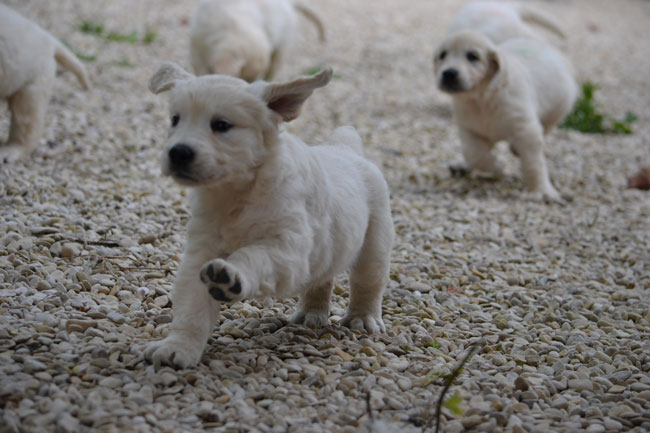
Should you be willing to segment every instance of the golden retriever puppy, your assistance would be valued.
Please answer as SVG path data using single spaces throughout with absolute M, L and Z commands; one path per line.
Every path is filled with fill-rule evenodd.
M 363 157 L 361 138 L 353 127 L 336 128 L 323 145 L 310 146 L 284 130 L 282 123 L 296 119 L 303 103 L 315 89 L 327 85 L 333 72 L 330 68 L 316 75 L 284 83 L 257 82 L 250 84 L 240 79 L 223 75 L 192 76 L 173 63 L 166 63 L 151 77 L 150 88 L 154 93 L 170 91 L 171 128 L 162 155 L 162 171 L 190 189 L 191 218 L 188 224 L 188 238 L 173 292 L 173 320 L 169 335 L 163 340 L 151 343 L 145 351 L 145 358 L 157 365 L 163 363 L 183 368 L 197 364 L 219 315 L 220 303 L 270 296 L 300 296 L 299 307 L 290 320 L 310 326 L 322 326 L 328 322 L 329 304 L 334 278 L 343 271 L 350 270 L 350 302 L 341 324 L 371 332 L 385 331 L 381 310 L 382 295 L 387 283 L 394 230 L 391 216 L 388 187 L 380 169 Z
M 564 56 L 554 48 L 542 42 L 528 39 L 512 39 L 496 46 L 481 32 L 463 31 L 448 36 L 436 51 L 434 65 L 438 88 L 452 96 L 455 120 L 458 126 L 464 157 L 469 169 L 480 171 L 497 177 L 502 175 L 502 169 L 492 151 L 494 145 L 499 141 L 506 141 L 520 159 L 523 178 L 526 185 L 535 195 L 552 200 L 560 200 L 560 196 L 550 181 L 544 155 L 544 136 L 570 112 L 577 95 L 577 86 Z
M 524 4 L 516 4 L 488 1 L 476 1 L 468 4 L 462 8 L 454 18 L 448 30 L 448 34 L 466 30 L 478 31 L 488 37 L 493 43 L 498 44 L 514 38 L 526 38 L 542 40 L 539 34 L 529 24 L 536 24 L 556 35 L 563 41 L 567 38 L 565 33 L 553 17 L 541 11 Z
M 35 149 L 41 136 L 45 121 L 45 114 L 54 83 L 57 63 L 66 69 L 74 73 L 84 89 L 89 89 L 89 83 L 84 67 L 69 50 L 51 35 L 36 24 L 4 5 L 0 4 L 0 98 L 7 98 L 11 115 L 11 123 L 8 142 L 0 147 L 0 162 L 12 162 L 27 156 Z
M 321 41 L 325 38 L 323 25 L 317 16 L 307 8 L 290 0 L 200 0 L 191 24 L 190 37 L 190 46 L 191 62 L 196 75 L 214 74 L 224 74 L 238 77 L 250 82 L 260 79 L 271 79 L 281 63 L 283 57 L 296 36 L 297 24 L 296 12 L 300 12 L 316 25 Z

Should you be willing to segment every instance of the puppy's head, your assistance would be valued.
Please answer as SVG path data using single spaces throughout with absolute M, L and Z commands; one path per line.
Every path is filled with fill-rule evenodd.
M 499 68 L 500 60 L 495 46 L 483 35 L 477 32 L 463 31 L 452 34 L 445 39 L 434 54 L 434 70 L 438 86 L 442 91 L 452 94 L 471 91 L 481 85 L 490 81 Z
M 170 90 L 170 127 L 168 140 L 162 155 L 162 174 L 173 176 L 178 183 L 190 186 L 211 186 L 246 183 L 253 180 L 257 171 L 278 144 L 278 127 L 281 122 L 295 119 L 299 114 L 302 105 L 315 89 L 328 83 L 332 75 L 331 69 L 327 69 L 316 75 L 284 83 L 257 82 L 250 84 L 241 79 L 222 75 L 210 75 L 195 77 L 174 63 L 164 63 L 150 79 L 148 88 L 155 94 Z

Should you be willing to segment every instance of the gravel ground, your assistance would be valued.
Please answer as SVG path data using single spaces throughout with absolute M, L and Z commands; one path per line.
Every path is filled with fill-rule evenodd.
M 166 100 L 147 93 L 146 81 L 159 60 L 173 60 L 188 66 L 188 24 L 194 2 L 165 0 L 59 1 L 13 0 L 7 2 L 83 53 L 97 58 L 86 63 L 95 88 L 84 94 L 70 73 L 60 73 L 50 107 L 45 138 L 31 161 L 0 169 L 0 432 L 165 432 L 188 431 L 241 432 L 333 432 L 384 431 L 418 432 L 431 418 L 433 405 L 447 376 L 474 342 L 482 348 L 467 365 L 448 394 L 460 397 L 463 416 L 444 409 L 442 421 L 445 432 L 586 432 L 650 431 L 650 198 L 647 192 L 625 189 L 626 177 L 650 162 L 649 2 L 645 0 L 576 0 L 531 2 L 555 15 L 569 31 L 568 49 L 580 81 L 589 79 L 601 85 L 596 97 L 603 111 L 620 116 L 629 109 L 638 115 L 632 136 L 588 135 L 560 130 L 549 135 L 547 152 L 553 184 L 568 198 L 566 205 L 547 205 L 525 198 L 515 158 L 502 149 L 509 175 L 501 182 L 450 178 L 448 165 L 459 158 L 458 139 L 451 119 L 449 99 L 433 88 L 431 54 L 460 1 L 445 0 L 312 2 L 328 28 L 328 45 L 319 45 L 313 27 L 302 23 L 302 38 L 280 76 L 287 79 L 319 64 L 332 64 L 338 77 L 314 95 L 289 129 L 315 144 L 339 124 L 355 124 L 364 138 L 368 156 L 382 168 L 391 187 L 396 236 L 390 287 L 383 302 L 387 334 L 367 336 L 335 325 L 316 330 L 286 324 L 296 300 L 258 300 L 226 307 L 198 368 L 189 370 L 155 369 L 141 359 L 144 344 L 167 334 L 171 317 L 170 291 L 182 248 L 188 215 L 184 190 L 160 175 L 158 155 L 167 127 Z M 102 23 L 106 32 L 158 32 L 152 44 L 112 42 L 77 30 L 85 18 Z M 333 300 L 333 324 L 347 305 L 347 279 L 341 276 Z M 1 106 L 0 140 L 7 139 L 8 115 Z

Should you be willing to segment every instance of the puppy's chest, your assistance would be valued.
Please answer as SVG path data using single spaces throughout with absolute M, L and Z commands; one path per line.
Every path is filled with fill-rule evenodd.
M 212 240 L 221 253 L 225 255 L 230 255 L 235 251 L 251 243 L 250 235 L 251 235 L 250 230 L 238 224 L 229 224 L 227 225 L 222 225 L 215 227 Z
M 275 232 L 275 224 L 271 221 L 243 218 L 224 221 L 216 219 L 210 220 L 197 221 L 192 225 L 191 236 L 199 239 L 218 256 L 225 257 L 242 248 L 256 243 L 270 236 Z
M 455 104 L 455 110 L 456 120 L 461 128 L 472 132 L 491 141 L 495 141 L 503 139 L 502 132 L 504 128 L 503 123 L 507 122 L 498 106 L 494 106 L 488 103 L 479 103 L 474 102 L 470 103 L 459 103 Z

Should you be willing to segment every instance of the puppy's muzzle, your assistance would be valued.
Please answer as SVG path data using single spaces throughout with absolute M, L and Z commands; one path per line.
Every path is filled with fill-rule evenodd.
M 170 164 L 172 171 L 186 171 L 188 167 L 192 162 L 195 158 L 195 153 L 193 149 L 189 146 L 185 144 L 175 144 L 169 151 L 168 153 Z
M 462 90 L 459 78 L 459 73 L 457 69 L 453 68 L 448 68 L 442 72 L 440 83 L 440 88 L 449 92 L 457 92 Z

